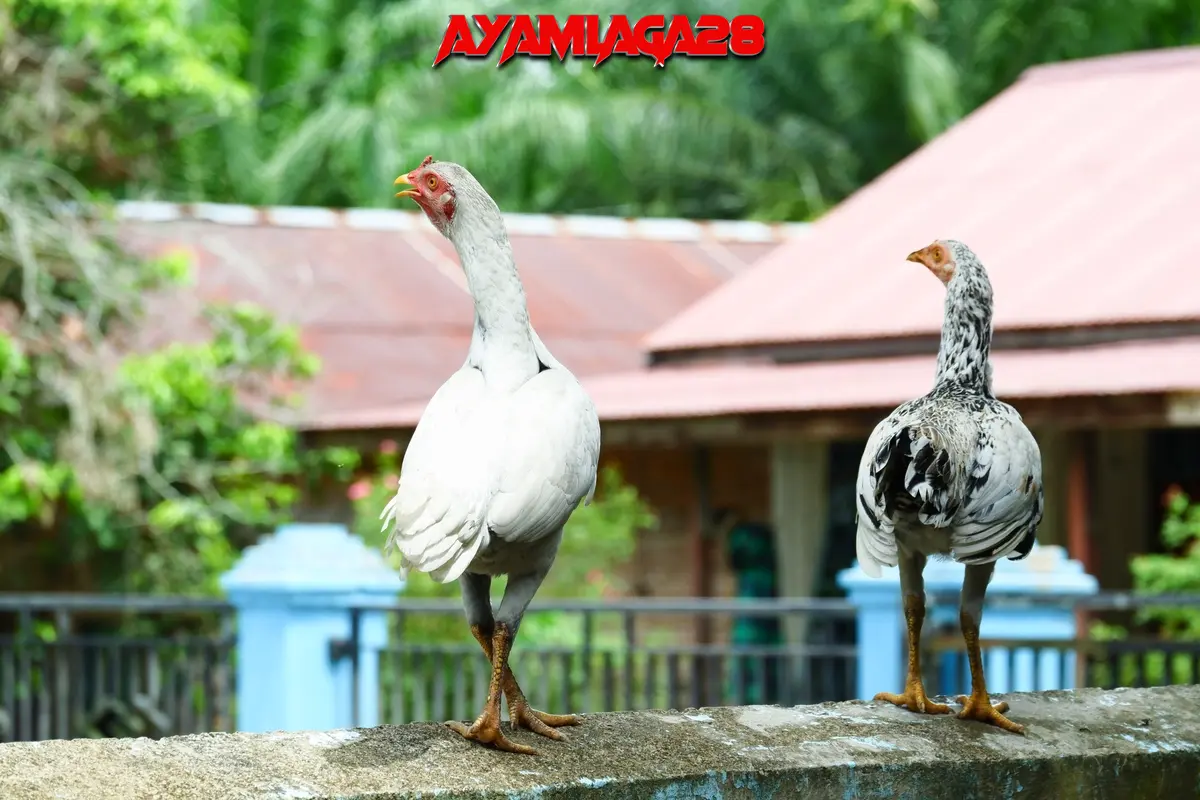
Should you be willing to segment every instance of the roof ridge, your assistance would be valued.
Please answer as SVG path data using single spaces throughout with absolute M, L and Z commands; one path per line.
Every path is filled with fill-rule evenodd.
M 522 236 L 565 236 L 635 240 L 746 242 L 771 243 L 794 238 L 807 232 L 810 223 L 769 223 L 747 220 L 693 220 L 681 218 L 635 218 L 573 214 L 560 215 L 517 213 L 504 213 L 504 217 L 511 233 Z M 258 206 L 216 203 L 178 203 L 148 200 L 118 201 L 116 209 L 120 221 L 151 222 L 202 221 L 221 225 L 369 230 L 422 231 L 426 224 L 420 212 L 373 208 L 338 209 L 296 206 Z
M 1119 72 L 1176 68 L 1182 66 L 1200 66 L 1200 46 L 1183 46 L 1134 51 L 1060 61 L 1032 66 L 1023 71 L 1018 78 L 1018 83 L 1033 80 L 1059 80 L 1094 76 Z

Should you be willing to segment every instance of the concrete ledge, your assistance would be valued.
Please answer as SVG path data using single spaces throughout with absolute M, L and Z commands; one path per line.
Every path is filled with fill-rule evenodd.
M 303 734 L 208 734 L 159 740 L 78 740 L 0 745 L 0 798 L 7 800 L 350 800 L 390 800 L 402 798 L 468 798 L 620 800 L 894 798 L 901 800 L 1028 798 L 1112 798 L 1116 800 L 1183 800 L 1200 796 L 1200 686 L 1138 690 L 1057 692 L 1009 696 L 1012 718 L 1027 725 L 1026 738 L 947 717 L 923 717 L 888 706 L 858 702 L 791 708 L 756 706 L 681 712 L 637 712 L 590 715 L 565 744 L 545 741 L 525 732 L 515 736 L 540 748 L 540 757 L 513 756 L 471 745 L 437 724 Z

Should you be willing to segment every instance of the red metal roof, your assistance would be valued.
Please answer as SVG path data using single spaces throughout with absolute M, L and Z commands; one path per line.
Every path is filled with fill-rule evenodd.
M 936 361 L 930 356 L 905 357 L 791 364 L 787 365 L 719 363 L 635 370 L 622 373 L 590 376 L 582 379 L 604 421 L 669 419 L 759 413 L 890 408 L 930 390 Z M 1200 337 L 1053 350 L 1007 351 L 993 353 L 995 391 L 1006 399 L 1200 392 Z M 425 405 L 424 401 L 395 407 L 368 409 L 325 419 L 327 428 L 360 429 L 415 426 Z
M 659 328 L 645 340 L 650 350 L 661 351 L 764 343 L 880 337 L 937 332 L 940 327 L 943 289 L 905 255 L 939 238 L 956 238 L 971 246 L 987 266 L 996 292 L 996 328 L 1033 328 L 1200 318 L 1200 226 L 1195 225 L 1200 208 L 1200 48 L 1182 48 L 1033 68 L 1004 92 L 818 220 L 806 236 L 779 247 L 755 266 Z
M 199 304 L 206 300 L 252 301 L 270 309 L 282 320 L 300 325 L 304 343 L 322 358 L 323 368 L 314 386 L 305 392 L 304 424 L 322 428 L 324 420 L 360 410 L 426 400 L 465 357 L 473 317 L 470 300 L 453 249 L 418 212 L 198 205 L 133 202 L 119 205 L 122 239 L 134 250 L 147 255 L 176 248 L 191 251 L 196 268 L 197 292 L 155 302 L 152 340 L 189 338 L 199 333 Z M 507 215 L 510 236 L 526 288 L 531 316 L 547 346 L 579 375 L 636 369 L 644 362 L 640 341 L 645 334 L 804 227 L 735 222 Z

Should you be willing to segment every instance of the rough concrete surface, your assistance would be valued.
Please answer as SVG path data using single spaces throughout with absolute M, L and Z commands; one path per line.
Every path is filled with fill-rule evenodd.
M 1200 797 L 1200 686 L 1108 691 L 1092 690 L 1009 695 L 1011 718 L 1027 725 L 1026 737 L 945 716 L 926 717 L 883 704 L 855 702 L 791 708 L 769 706 L 588 715 L 562 744 L 519 731 L 514 736 L 541 749 L 538 757 L 495 752 L 465 741 L 437 723 L 317 733 L 207 734 L 162 739 L 80 740 L 0 745 L 0 799 L 17 800 L 389 800 L 404 798 L 505 798 L 509 800 L 659 800 L 767 798 L 939 800 L 1047 799 L 1184 800 Z

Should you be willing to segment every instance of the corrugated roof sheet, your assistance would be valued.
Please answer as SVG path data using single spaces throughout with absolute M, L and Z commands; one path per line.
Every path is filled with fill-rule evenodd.
M 1195 225 L 1200 209 L 1200 48 L 1183 48 L 1032 68 L 1014 85 L 817 221 L 807 236 L 777 249 L 756 266 L 677 316 L 646 338 L 650 349 L 659 351 L 753 344 L 936 333 L 940 325 L 943 290 L 919 266 L 904 261 L 906 254 L 939 238 L 956 238 L 971 246 L 987 266 L 996 292 L 996 328 L 1031 328 L 1200 319 L 1200 226 Z
M 720 363 L 636 370 L 623 373 L 590 376 L 582 379 L 604 421 L 671 419 L 743 414 L 889 408 L 930 391 L 936 360 L 926 356 L 783 364 Z M 1053 350 L 1009 351 L 993 353 L 995 392 L 1006 399 L 1200 392 L 1200 337 Z M 426 405 L 426 401 L 399 406 L 369 409 L 325 419 L 327 428 L 357 429 L 414 427 Z
M 321 427 L 323 418 L 366 409 L 426 400 L 465 357 L 473 316 L 455 252 L 419 212 L 380 210 L 335 211 L 317 208 L 254 208 L 245 206 L 132 202 L 119 205 L 122 238 L 131 249 L 146 254 L 181 248 L 194 256 L 198 290 L 193 298 L 182 294 L 156 303 L 153 340 L 186 339 L 198 333 L 200 304 L 208 300 L 252 301 L 271 309 L 280 319 L 300 325 L 304 343 L 323 359 L 323 371 L 306 394 L 305 424 Z M 804 227 L 747 223 L 507 215 L 511 239 L 526 288 L 532 318 L 547 346 L 579 375 L 635 369 L 644 362 L 640 339 L 648 332 Z

